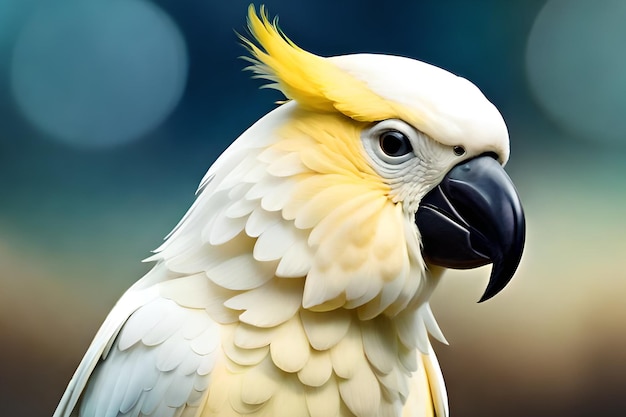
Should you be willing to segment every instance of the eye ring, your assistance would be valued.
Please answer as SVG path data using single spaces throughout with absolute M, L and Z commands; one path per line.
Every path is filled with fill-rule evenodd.
M 409 139 L 405 134 L 400 131 L 393 129 L 382 131 L 379 137 L 379 147 L 388 157 L 401 157 L 409 154 L 413 152 L 413 148 Z
M 465 148 L 462 146 L 458 145 L 453 147 L 453 151 L 456 156 L 461 156 L 465 154 Z

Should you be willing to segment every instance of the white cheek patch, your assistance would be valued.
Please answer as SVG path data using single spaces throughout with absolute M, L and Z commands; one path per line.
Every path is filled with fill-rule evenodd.
M 366 158 L 374 169 L 391 188 L 390 199 L 395 203 L 402 202 L 405 210 L 415 212 L 422 197 L 429 191 L 436 186 L 450 169 L 462 160 L 467 159 L 467 155 L 460 157 L 456 155 L 452 147 L 439 143 L 401 120 L 391 119 L 381 122 L 362 132 L 361 139 Z M 392 129 L 402 132 L 410 141 L 414 152 L 398 157 L 391 157 L 382 150 L 379 141 L 381 133 Z

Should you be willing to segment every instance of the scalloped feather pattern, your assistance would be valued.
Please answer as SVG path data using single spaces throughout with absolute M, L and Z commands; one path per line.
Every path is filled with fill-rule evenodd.
M 90 378 L 79 405 L 81 414 L 92 416 L 142 415 L 151 416 L 319 416 L 364 417 L 423 414 L 435 412 L 447 416 L 445 389 L 428 337 L 428 330 L 443 338 L 426 303 L 431 289 L 421 256 L 419 239 L 410 214 L 390 199 L 388 187 L 368 164 L 360 143 L 360 132 L 367 124 L 338 114 L 307 112 L 293 102 L 283 105 L 248 129 L 211 167 L 200 184 L 196 201 L 151 258 L 158 263 L 136 288 L 151 293 L 118 310 L 94 345 L 80 372 L 75 391 L 68 390 L 69 405 L 82 391 L 81 381 Z

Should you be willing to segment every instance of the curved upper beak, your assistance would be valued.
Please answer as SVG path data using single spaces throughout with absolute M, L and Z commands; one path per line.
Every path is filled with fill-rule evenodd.
M 510 179 L 500 164 L 492 157 L 485 155 L 464 162 L 456 166 L 448 173 L 437 187 L 432 190 L 423 198 L 416 216 L 416 224 L 421 234 L 423 246 L 423 255 L 427 262 L 444 267 L 459 269 L 467 269 L 493 263 L 492 270 L 488 285 L 479 303 L 494 296 L 504 288 L 513 276 L 519 264 L 523 250 L 525 238 L 525 220 L 519 197 Z

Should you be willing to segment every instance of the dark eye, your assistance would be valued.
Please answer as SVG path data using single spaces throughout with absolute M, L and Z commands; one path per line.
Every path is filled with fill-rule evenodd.
M 453 149 L 454 154 L 457 156 L 461 156 L 465 154 L 465 150 L 464 147 L 460 146 L 454 146 Z
M 413 149 L 407 136 L 401 132 L 396 130 L 390 130 L 381 133 L 379 140 L 380 147 L 385 154 L 392 157 L 399 157 L 411 153 Z

